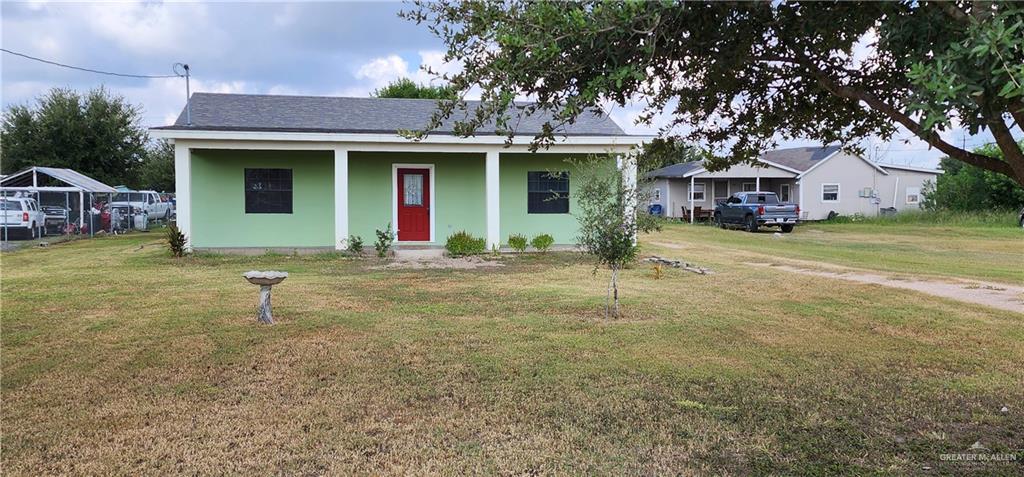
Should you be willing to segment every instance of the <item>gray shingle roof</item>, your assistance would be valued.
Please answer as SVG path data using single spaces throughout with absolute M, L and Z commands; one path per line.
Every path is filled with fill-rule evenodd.
M 833 145 L 832 146 L 816 147 L 803 147 L 780 149 L 765 152 L 760 158 L 762 160 L 788 167 L 802 172 L 808 170 L 822 160 L 839 150 L 841 146 Z
M 187 126 L 184 109 L 173 126 L 160 127 L 154 129 L 185 129 L 208 130 L 354 133 L 394 133 L 400 130 L 417 130 L 424 127 L 437 107 L 436 100 L 265 95 L 196 93 L 192 97 L 192 126 Z M 622 136 L 627 134 L 606 114 L 598 110 L 595 114 L 584 114 L 578 117 L 575 123 L 565 127 L 557 133 L 573 136 Z M 516 134 L 531 135 L 539 133 L 548 118 L 537 115 L 520 117 L 516 130 Z M 452 134 L 455 120 L 449 120 L 432 133 Z M 493 134 L 495 127 L 491 126 L 477 130 L 480 135 Z M 468 102 L 469 109 L 476 107 L 479 102 Z M 452 117 L 463 118 L 458 110 Z M 514 115 L 511 124 L 517 124 Z
M 646 174 L 648 178 L 662 177 L 673 178 L 679 178 L 692 171 L 703 167 L 703 161 L 693 161 L 691 162 L 675 164 L 654 170 Z

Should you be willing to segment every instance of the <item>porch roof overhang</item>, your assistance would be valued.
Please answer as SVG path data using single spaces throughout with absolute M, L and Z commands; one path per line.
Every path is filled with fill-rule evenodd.
M 727 179 L 742 179 L 756 177 L 757 173 L 752 173 L 745 168 L 739 169 L 733 167 L 723 171 L 718 171 L 712 172 L 701 166 L 682 175 L 669 177 L 672 178 L 704 178 Z M 791 178 L 795 178 L 799 176 L 801 171 L 771 162 L 759 159 L 758 162 L 767 165 L 763 169 L 770 169 L 774 171 L 768 175 L 762 177 L 769 178 L 774 177 Z
M 285 149 L 332 150 L 341 147 L 351 151 L 463 152 L 479 152 L 498 149 L 507 152 L 528 152 L 533 138 L 524 136 L 516 136 L 509 142 L 506 137 L 498 135 L 462 137 L 448 134 L 430 135 L 418 140 L 410 139 L 398 134 L 382 133 L 342 133 L 318 132 L 219 130 L 154 128 L 149 130 L 153 137 L 196 148 L 239 149 Z M 563 153 L 624 153 L 654 138 L 654 136 L 624 135 L 607 136 L 589 135 L 558 136 L 555 142 L 546 148 L 541 148 L 536 152 Z

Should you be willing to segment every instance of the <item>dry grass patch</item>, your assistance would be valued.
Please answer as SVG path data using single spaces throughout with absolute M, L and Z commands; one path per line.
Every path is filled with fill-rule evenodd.
M 1000 407 L 1024 401 L 1021 387 L 1024 332 L 1019 315 L 900 291 L 881 293 L 871 287 L 799 275 L 776 277 L 743 265 L 747 251 L 728 251 L 670 230 L 656 241 L 682 244 L 656 251 L 691 261 L 716 269 L 707 277 L 668 268 L 658 281 L 644 265 L 623 272 L 624 320 L 601 318 L 607 275 L 565 253 L 502 258 L 503 267 L 487 269 L 379 270 L 377 260 L 347 260 L 335 255 L 246 257 L 203 255 L 173 261 L 145 235 L 97 239 L 4 255 L 2 284 L 3 468 L 10 475 L 83 473 L 524 474 L 743 474 L 916 473 L 925 465 L 953 474 L 965 468 L 938 459 L 941 452 L 961 452 L 978 440 L 997 453 L 1015 448 L 1024 432 L 1020 409 L 1001 414 Z M 282 269 L 292 275 L 274 291 L 276 326 L 255 324 L 256 289 L 239 276 L 248 269 Z M 1018 464 L 993 464 L 984 471 L 1012 472 Z

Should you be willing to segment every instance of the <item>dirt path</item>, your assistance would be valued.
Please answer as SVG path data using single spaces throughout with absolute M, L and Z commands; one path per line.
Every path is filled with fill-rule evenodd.
M 898 279 L 883 275 L 824 263 L 814 263 L 815 265 L 827 267 L 833 271 L 805 268 L 790 265 L 754 262 L 745 264 L 750 266 L 770 267 L 774 269 L 803 274 L 912 290 L 940 297 L 978 304 L 1024 314 L 1024 287 L 965 279 L 950 279 L 946 281 L 911 279 Z

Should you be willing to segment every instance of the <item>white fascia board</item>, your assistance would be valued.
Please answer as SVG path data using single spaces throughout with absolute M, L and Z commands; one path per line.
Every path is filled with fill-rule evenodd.
M 696 175 L 706 172 L 706 168 L 702 167 L 699 168 L 694 170 L 687 173 L 680 177 L 685 178 L 689 178 Z
M 419 140 L 412 140 L 396 134 L 328 133 L 234 131 L 183 130 L 150 129 L 150 133 L 153 138 L 198 141 L 251 141 L 262 142 L 266 141 L 316 143 L 350 143 L 353 151 L 366 150 L 363 145 L 387 145 L 390 151 L 396 146 L 439 145 L 458 146 L 506 146 L 506 138 L 502 136 L 484 136 L 462 137 L 450 135 L 431 135 Z M 557 139 L 549 148 L 561 148 L 565 146 L 589 146 L 594 152 L 606 150 L 623 151 L 652 140 L 655 136 L 570 136 Z M 532 137 L 521 136 L 513 138 L 511 147 L 520 146 L 528 147 L 532 141 Z
M 332 151 L 338 147 L 343 147 L 350 152 L 407 152 L 430 153 L 483 153 L 492 149 L 505 153 L 530 153 L 528 145 L 503 146 L 466 143 L 438 144 L 425 144 L 413 142 L 401 143 L 367 143 L 321 142 L 266 140 L 192 140 L 178 139 L 175 144 L 192 149 L 260 150 L 315 150 Z M 537 154 L 553 153 L 592 154 L 627 153 L 635 146 L 627 145 L 589 145 L 555 144 L 548 148 L 536 150 Z
M 883 164 L 879 163 L 878 165 L 884 169 L 893 169 L 909 171 L 914 172 L 926 173 L 938 175 L 943 173 L 943 170 L 934 169 L 922 168 L 911 166 L 898 165 L 890 164 Z

